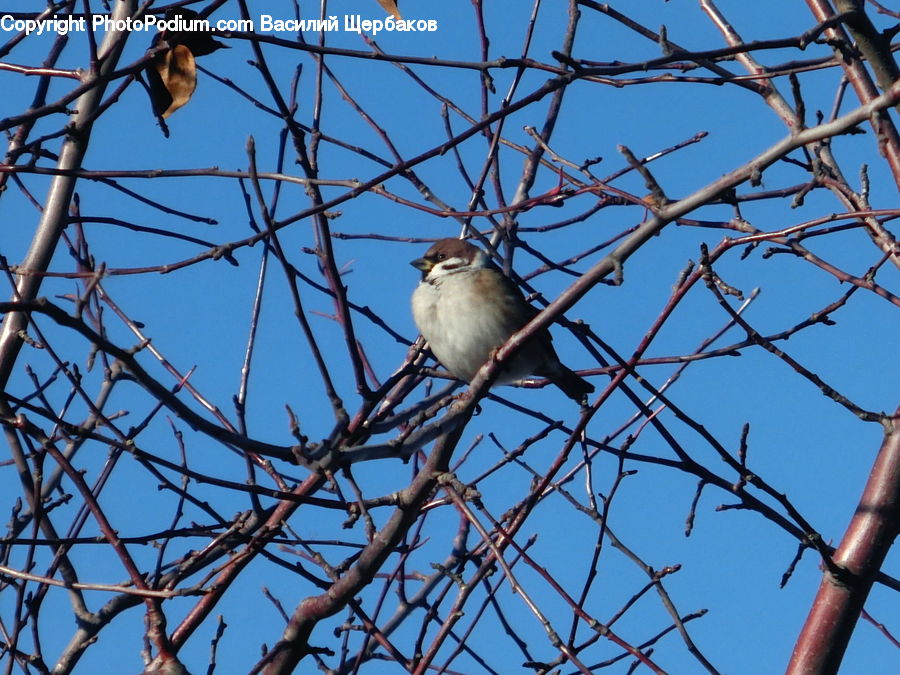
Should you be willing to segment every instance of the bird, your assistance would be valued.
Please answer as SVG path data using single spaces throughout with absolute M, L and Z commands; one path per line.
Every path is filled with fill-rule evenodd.
M 480 368 L 509 337 L 524 326 L 539 312 L 528 303 L 517 285 L 494 264 L 486 252 L 465 240 L 446 238 L 435 242 L 423 256 L 409 263 L 423 274 L 411 298 L 413 319 L 436 359 L 454 376 L 469 383 Z M 561 362 L 552 345 L 549 331 L 545 329 L 535 334 L 504 366 L 495 384 L 510 384 L 532 374 L 548 379 L 569 397 L 583 405 L 594 387 Z

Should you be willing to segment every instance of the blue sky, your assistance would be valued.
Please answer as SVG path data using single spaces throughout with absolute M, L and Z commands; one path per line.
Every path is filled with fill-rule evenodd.
M 807 551 L 786 589 L 777 587 L 798 542 L 754 512 L 715 509 L 736 499 L 715 487 L 704 490 L 691 537 L 683 536 L 697 477 L 631 460 L 610 510 L 608 528 L 651 567 L 682 566 L 665 584 L 681 614 L 710 610 L 687 626 L 700 651 L 721 671 L 739 675 L 783 670 L 821 577 L 816 556 Z M 861 422 L 761 348 L 692 364 L 667 394 L 734 453 L 745 421 L 751 423 L 749 465 L 795 505 L 828 542 L 836 544 L 852 515 L 882 435 L 877 424 Z M 600 156 L 597 177 L 625 168 L 619 144 L 643 158 L 706 131 L 706 138 L 649 165 L 670 199 L 685 197 L 785 137 L 789 131 L 759 97 L 738 87 L 679 82 L 624 86 L 579 81 L 568 89 L 551 147 L 574 163 Z M 237 249 L 237 266 L 213 259 L 167 274 L 113 275 L 103 287 L 180 371 L 232 420 L 263 247 Z M 196 169 L 247 170 L 246 139 L 254 137 L 260 171 L 275 171 L 281 124 L 203 72 L 192 101 L 168 120 L 170 138 L 162 137 L 142 88 L 134 84 L 96 123 L 84 167 L 93 170 Z M 371 310 L 409 342 L 417 337 L 407 302 L 419 274 L 406 263 L 422 254 L 429 239 L 459 235 L 458 223 L 370 194 L 340 204 L 330 223 L 333 233 L 421 239 L 415 243 L 337 237 L 332 244 L 351 302 Z M 298 413 L 304 435 L 321 440 L 333 427 L 333 416 L 296 320 L 282 270 L 270 259 L 246 413 L 251 437 L 289 445 L 285 403 Z M 898 307 L 861 290 L 832 317 L 837 325 L 808 327 L 781 347 L 864 409 L 892 411 L 896 406 Z M 627 359 L 661 311 L 686 263 L 734 232 L 671 224 L 626 263 L 622 286 L 597 286 L 566 315 L 585 323 Z M 238 181 L 221 177 L 121 179 L 121 184 L 174 209 L 215 219 L 213 226 L 163 212 L 97 182 L 79 182 L 81 215 L 111 217 L 223 244 L 252 234 Z M 217 613 L 230 625 L 219 645 L 220 672 L 246 672 L 279 636 L 283 623 L 260 589 L 266 586 L 288 611 L 314 590 L 295 575 L 261 558 L 251 565 L 180 656 L 193 673 L 205 671 Z M 734 250 L 715 266 L 722 279 L 745 292 L 761 291 L 744 316 L 763 335 L 786 330 L 838 298 L 848 287 L 792 255 L 761 256 L 765 244 L 743 261 Z M 439 102 L 392 65 L 330 55 L 325 63 L 408 160 L 446 140 Z M 541 501 L 516 540 L 538 535 L 530 554 L 575 597 L 581 592 L 597 531 L 557 493 Z M 594 203 L 584 194 L 559 208 L 539 207 L 518 215 L 522 238 L 555 260 L 566 259 L 641 222 L 646 214 L 637 206 L 606 208 L 579 225 L 544 234 L 527 230 L 580 214 Z M 404 16 L 437 20 L 436 33 L 381 33 L 375 40 L 386 53 L 464 61 L 481 60 L 471 4 L 404 1 Z M 126 455 L 100 496 L 122 536 L 166 530 L 173 518 L 174 499 Z M 201 253 L 206 247 L 96 222 L 83 225 L 95 259 L 114 269 L 171 264 Z M 463 482 L 473 480 L 504 457 L 496 441 L 510 451 L 543 426 L 496 401 L 486 401 L 464 435 L 456 456 L 485 435 L 457 473 Z M 243 482 L 244 460 L 170 415 L 159 415 L 142 436 L 142 446 L 176 462 L 180 458 L 167 418 L 183 432 L 192 469 Z M 688 354 L 728 321 L 702 283 L 692 289 L 652 344 L 647 358 Z M 665 23 L 670 41 L 695 50 L 723 47 L 722 36 L 694 4 L 649 0 L 613 5 L 653 31 Z M 585 7 L 573 55 L 596 61 L 642 61 L 658 56 L 660 47 Z M 802 3 L 720 2 L 720 8 L 747 41 L 797 36 L 815 23 Z M 305 310 L 350 413 L 360 405 L 330 298 L 301 284 Z M 643 572 L 607 542 L 585 609 L 605 622 L 647 581 Z M 77 672 L 96 672 L 111 661 L 138 673 L 143 615 L 138 607 L 125 614 L 88 650 Z M 854 187 L 861 163 L 868 164 L 872 208 L 894 208 L 896 189 L 868 134 L 834 139 L 834 152 Z M 745 203 L 741 215 L 762 231 L 773 231 L 843 209 L 832 194 L 819 189 L 793 210 L 786 200 Z M 325 79 L 321 131 L 393 161 L 382 140 Z M 490 58 L 519 56 L 532 3 L 508 0 L 484 6 Z M 22 260 L 39 215 L 22 190 L 12 186 L 0 199 L 0 252 L 11 262 Z M 199 59 L 199 64 L 271 106 L 247 41 L 230 40 L 230 48 Z M 878 261 L 879 253 L 859 229 L 807 241 L 814 253 L 857 276 Z M 263 47 L 282 92 L 301 66 L 297 119 L 308 125 L 313 115 L 316 65 L 308 53 Z M 868 623 L 860 622 L 845 659 L 845 672 L 900 672 L 898 652 Z M 482 114 L 478 71 L 413 65 L 415 73 L 477 120 Z M 490 610 L 470 640 L 497 673 L 521 672 L 522 655 Z M 429 514 L 412 568 L 424 574 L 446 556 L 460 516 L 448 506 Z M 526 495 L 532 476 L 523 468 L 509 465 L 478 484 L 487 511 L 497 518 Z M 414 168 L 431 190 L 456 210 L 464 210 L 471 195 L 449 152 Z M 381 381 L 402 364 L 407 346 L 358 315 L 354 327 Z M 302 538 L 366 542 L 362 526 L 342 531 L 343 514 L 301 508 L 289 524 Z M 537 660 L 550 661 L 558 655 L 520 598 L 504 586 L 497 599 Z M 367 498 L 388 494 L 409 484 L 413 466 L 392 460 L 360 464 L 353 472 Z M 542 3 L 529 56 L 550 64 L 566 26 L 566 3 L 549 0 Z M 318 162 L 322 178 L 370 180 L 385 168 L 323 141 Z M 670 624 L 655 593 L 648 594 L 615 625 L 618 633 L 636 644 Z M 574 425 L 579 410 L 558 391 L 503 387 L 495 394 Z M 567 637 L 572 614 L 540 576 L 519 563 L 516 577 Z M 50 591 L 41 619 L 61 629 L 45 632 L 44 655 L 50 661 L 69 638 L 72 620 L 65 592 Z M 832 107 L 841 72 L 834 68 L 800 75 L 809 118 Z M 308 219 L 279 232 L 290 261 L 320 283 Z M 0 119 L 26 110 L 38 80 L 0 69 Z M 80 547 L 72 555 L 84 565 L 86 581 L 120 583 L 126 576 L 110 550 Z M 603 440 L 633 415 L 635 406 L 623 393 L 614 393 L 589 424 L 590 437 Z M 696 460 L 733 479 L 702 439 L 665 410 L 660 418 Z M 670 673 L 703 672 L 675 633 L 659 642 L 652 658 Z M 155 404 L 136 384 L 118 386 L 109 410 L 128 410 L 122 429 L 143 419 Z M 523 126 L 542 126 L 549 97 L 508 117 L 504 137 L 531 146 Z M 249 507 L 247 495 L 195 484 L 191 490 L 227 517 Z M 809 179 L 797 165 L 777 164 L 764 173 L 762 187 L 739 186 L 739 194 L 786 187 Z M 563 361 L 576 370 L 599 367 L 589 352 L 559 326 L 552 330 Z M 29 390 L 26 362 L 44 379 L 53 371 L 47 355 L 26 348 L 9 390 L 18 396 Z M 876 586 L 866 609 L 897 634 L 896 594 Z M 86 370 L 87 347 L 81 339 L 42 321 L 64 356 Z M 566 437 L 555 431 L 527 451 L 528 466 L 546 471 Z M 302 186 L 285 184 L 274 217 L 282 220 L 310 206 Z M 522 156 L 504 147 L 499 181 L 510 200 L 520 177 Z M 50 40 L 31 37 L 0 61 L 38 64 Z M 377 3 L 331 0 L 325 15 L 381 17 Z M 609 454 L 600 454 L 593 463 L 594 492 L 608 492 L 619 467 Z M 479 175 L 488 147 L 478 135 L 458 147 L 470 175 Z M 757 55 L 766 65 L 829 54 L 826 46 L 811 45 L 804 53 L 775 49 Z M 550 272 L 531 281 L 547 301 L 559 295 L 574 278 Z M 87 446 L 78 459 L 93 480 L 107 460 L 108 447 Z M 631 450 L 672 459 L 661 437 L 645 429 Z M 73 35 L 58 67 L 85 67 L 85 35 Z M 496 69 L 488 110 L 493 113 L 515 77 L 515 69 Z M 341 31 L 326 35 L 329 47 L 366 50 L 361 36 Z M 254 2 L 250 15 L 293 16 L 291 3 Z M 331 630 L 346 617 L 341 613 L 314 632 L 314 643 L 341 649 Z M 108 337 L 124 347 L 136 339 L 107 309 Z M 76 291 L 76 280 L 51 277 L 41 291 L 50 298 Z M 139 59 L 150 42 L 149 33 L 129 38 L 122 64 Z M 384 187 L 407 200 L 424 201 L 412 184 L 395 176 Z M 688 215 L 697 220 L 729 220 L 732 208 L 714 204 Z M 540 87 L 548 73 L 526 70 L 514 100 Z M 643 366 L 640 374 L 659 387 L 678 365 Z M 47 191 L 47 177 L 23 174 L 22 181 L 39 202 Z M 394 636 L 406 654 L 415 642 L 417 616 Z M 531 196 L 554 189 L 559 173 L 541 169 Z M 633 171 L 613 184 L 640 197 L 647 192 Z M 584 657 L 593 664 L 621 653 L 603 641 Z M 1 467 L 1 493 L 20 494 L 11 465 Z M 458 673 L 489 672 L 465 654 L 449 666 Z M 194 599 L 169 602 L 169 627 L 175 627 Z M 520 249 L 513 262 L 523 276 L 542 263 Z M 61 244 L 50 270 L 69 273 L 75 264 Z M 898 270 L 885 265 L 877 280 L 897 294 Z M 175 383 L 145 352 L 141 362 L 168 387 Z M 151 568 L 158 551 L 134 545 L 132 555 Z M 31 137 L 59 129 L 59 114 L 40 121 Z M 585 502 L 583 470 L 564 487 Z M 75 81 L 60 78 L 51 85 L 50 101 L 70 90 Z M 582 273 L 608 253 L 607 248 L 571 266 Z M 171 545 L 180 554 L 208 543 L 195 538 Z M 0 615 L 9 616 L 15 597 L 0 593 Z M 57 409 L 68 391 L 62 383 L 48 394 Z M 86 372 L 86 390 L 96 392 L 103 374 Z M 369 608 L 382 588 L 378 581 L 362 595 Z M 189 506 L 182 524 L 210 519 Z M 733 327 L 714 347 L 744 340 Z M 396 666 L 373 663 L 362 671 L 396 673 Z M 4 3 L 0 11 L 28 11 L 32 3 Z M 283 172 L 300 175 L 289 149 Z M 325 198 L 339 197 L 346 187 L 323 187 Z M 318 17 L 318 7 L 302 2 L 303 17 Z M 451 113 L 450 124 L 458 134 L 468 123 Z M 212 16 L 237 17 L 231 2 Z M 897 577 L 896 551 L 883 569 Z M 60 524 L 70 523 L 75 511 L 58 510 Z M 489 180 L 486 199 L 492 208 L 498 204 Z M 790 100 L 790 87 L 782 78 L 775 83 Z M 840 112 L 857 105 L 851 91 Z M 299 468 L 281 467 L 290 476 L 303 477 Z M 627 672 L 628 658 L 609 670 Z M 94 608 L 109 596 L 92 593 Z M 392 590 L 382 618 L 394 609 Z M 472 604 L 459 630 L 476 614 Z M 599 391 L 609 380 L 594 376 Z

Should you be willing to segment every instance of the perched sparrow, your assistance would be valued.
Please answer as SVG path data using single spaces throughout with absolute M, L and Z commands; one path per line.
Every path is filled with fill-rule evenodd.
M 412 309 L 415 322 L 436 358 L 455 376 L 466 381 L 471 381 L 479 369 L 508 338 L 532 319 L 539 311 L 527 303 L 519 288 L 495 266 L 484 251 L 465 241 L 447 238 L 436 242 L 422 258 L 411 261 L 412 265 L 422 272 L 422 279 L 412 295 Z M 531 374 L 549 379 L 571 398 L 581 403 L 594 387 L 561 363 L 552 345 L 550 333 L 544 329 L 527 342 L 506 365 L 496 382 L 500 384 L 513 382 Z

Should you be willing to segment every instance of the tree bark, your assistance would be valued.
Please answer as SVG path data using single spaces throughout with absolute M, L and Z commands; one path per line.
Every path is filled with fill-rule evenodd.
M 837 673 L 850 638 L 876 575 L 900 529 L 900 422 L 900 408 L 892 418 L 886 417 L 885 436 L 857 509 L 839 547 L 832 558 L 843 572 L 836 574 L 826 570 L 815 600 L 796 644 L 787 671 L 788 675 Z

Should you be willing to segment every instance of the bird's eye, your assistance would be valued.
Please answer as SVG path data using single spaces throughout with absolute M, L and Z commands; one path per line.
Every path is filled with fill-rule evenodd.
M 446 259 L 446 254 L 440 253 L 438 255 L 437 253 L 436 259 L 438 262 L 442 261 Z

